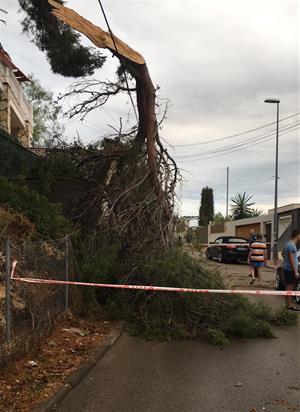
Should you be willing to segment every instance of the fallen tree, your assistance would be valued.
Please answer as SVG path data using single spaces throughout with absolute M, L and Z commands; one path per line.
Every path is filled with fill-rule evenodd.
M 208 272 L 204 265 L 194 261 L 185 253 L 175 247 L 170 247 L 173 235 L 175 187 L 180 175 L 176 165 L 159 138 L 159 125 L 156 112 L 156 92 L 144 58 L 112 33 L 94 25 L 72 10 L 53 0 L 48 0 L 53 8 L 52 13 L 67 25 L 87 36 L 97 47 L 107 49 L 120 60 L 119 79 L 116 83 L 93 80 L 82 80 L 61 98 L 76 97 L 76 104 L 66 113 L 71 117 L 78 116 L 83 117 L 91 111 L 102 106 L 112 97 L 120 93 L 136 92 L 136 103 L 138 114 L 137 125 L 124 133 L 121 120 L 119 130 L 103 139 L 100 144 L 88 147 L 77 142 L 73 146 L 52 152 L 52 156 L 66 156 L 76 167 L 80 180 L 85 181 L 87 190 L 74 199 L 74 219 L 81 224 L 83 240 L 74 245 L 78 256 L 82 280 L 108 283 L 155 284 L 162 286 L 176 286 L 196 288 L 225 288 L 219 275 Z M 97 292 L 97 300 L 109 308 L 109 313 L 127 320 L 132 330 L 147 337 L 184 338 L 204 337 L 218 344 L 224 344 L 230 336 L 255 337 L 272 337 L 271 323 L 294 323 L 296 318 L 293 314 L 282 312 L 275 316 L 265 307 L 251 304 L 241 297 L 229 296 L 222 298 L 200 295 L 189 296 L 183 295 L 108 290 Z M 94 300 L 95 289 L 86 288 L 85 293 L 89 304 Z
M 88 80 L 80 81 L 66 94 L 60 98 L 76 96 L 79 100 L 68 113 L 69 117 L 79 116 L 83 117 L 92 110 L 104 105 L 109 98 L 123 92 L 135 92 L 138 117 L 138 125 L 126 133 L 122 132 L 122 124 L 116 134 L 105 139 L 99 150 L 89 151 L 82 149 L 76 151 L 73 146 L 73 156 L 77 156 L 78 166 L 86 171 L 89 180 L 95 183 L 93 189 L 89 192 L 84 201 L 86 205 L 85 211 L 80 215 L 83 220 L 87 214 L 95 219 L 97 227 L 107 226 L 111 232 L 115 230 L 131 239 L 130 244 L 141 245 L 141 238 L 151 239 L 154 244 L 166 245 L 170 242 L 173 232 L 174 192 L 179 173 L 176 164 L 160 140 L 156 112 L 156 90 L 151 79 L 146 63 L 142 55 L 135 51 L 111 32 L 107 32 L 88 21 L 74 11 L 53 0 L 49 0 L 54 15 L 72 28 L 86 35 L 97 47 L 107 49 L 120 60 L 119 79 L 117 83 Z M 127 76 L 132 80 L 133 85 L 129 87 Z

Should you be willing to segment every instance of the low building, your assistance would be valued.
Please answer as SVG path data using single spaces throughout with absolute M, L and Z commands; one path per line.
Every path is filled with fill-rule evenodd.
M 271 259 L 272 253 L 274 222 L 274 209 L 270 209 L 267 214 L 261 216 L 226 222 L 226 223 L 208 225 L 207 230 L 207 236 L 209 243 L 221 236 L 236 236 L 248 238 L 249 236 L 250 229 L 254 229 L 257 233 L 261 233 L 265 242 L 267 242 L 269 259 L 270 257 Z M 292 230 L 296 229 L 300 229 L 300 203 L 295 204 L 290 204 L 278 208 L 278 249 L 279 251 L 283 249 L 284 245 L 290 237 Z
M 24 73 L 15 65 L 6 51 L 5 51 L 0 42 L 0 126 L 4 131 L 17 138 L 22 145 L 26 147 L 30 146 L 30 141 L 32 137 L 33 123 L 33 113 L 32 106 L 25 97 L 22 85 L 23 82 L 30 81 Z
M 177 217 L 175 221 L 175 236 L 178 238 L 185 239 L 186 236 L 188 231 L 189 225 L 189 223 L 187 219 L 183 217 Z

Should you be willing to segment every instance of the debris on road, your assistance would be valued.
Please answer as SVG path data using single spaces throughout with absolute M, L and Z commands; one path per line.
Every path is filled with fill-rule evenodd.
M 37 362 L 30 360 L 29 362 L 28 360 L 28 365 L 31 366 L 36 366 L 39 364 Z
M 81 336 L 87 336 L 89 335 L 89 331 L 84 330 L 77 328 L 65 328 L 62 330 L 70 333 L 74 333 Z
M 105 337 L 112 329 L 113 325 L 109 325 L 102 320 L 80 320 L 71 318 L 58 325 L 47 339 L 41 345 L 38 351 L 30 354 L 20 360 L 8 364 L 1 373 L 0 380 L 0 411 L 28 412 L 32 411 L 34 407 L 51 395 L 64 385 L 66 377 L 88 358 L 93 350 L 102 342 Z

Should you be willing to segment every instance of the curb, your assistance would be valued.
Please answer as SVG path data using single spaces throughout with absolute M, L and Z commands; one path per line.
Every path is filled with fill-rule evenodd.
M 80 382 L 98 362 L 106 353 L 117 341 L 123 333 L 123 326 L 120 324 L 114 329 L 94 351 L 90 358 L 86 362 L 80 366 L 68 376 L 63 387 L 58 390 L 55 394 L 51 396 L 36 407 L 32 412 L 51 412 L 54 408 L 58 406 L 71 390 L 77 386 Z

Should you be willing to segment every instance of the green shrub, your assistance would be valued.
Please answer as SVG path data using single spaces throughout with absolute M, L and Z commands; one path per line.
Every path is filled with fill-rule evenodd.
M 275 325 L 280 326 L 289 326 L 294 325 L 297 323 L 298 317 L 297 319 L 297 314 L 294 312 L 288 311 L 287 309 L 283 308 L 275 312 L 275 313 L 272 318 L 272 321 Z
M 225 333 L 220 330 L 213 328 L 208 328 L 207 333 L 207 339 L 212 343 L 218 346 L 224 346 L 228 344 L 229 343 L 229 339 L 226 337 Z
M 80 267 L 81 281 L 87 282 L 106 283 L 117 283 L 119 271 L 119 246 L 118 242 L 110 242 L 105 236 L 99 233 L 93 239 L 89 238 L 78 238 L 73 244 L 78 262 Z M 111 289 L 98 289 L 94 287 L 85 287 L 82 292 L 85 305 L 90 308 L 97 305 L 97 303 L 104 304 L 106 303 L 111 293 Z
M 127 322 L 128 329 L 131 333 L 142 336 L 147 339 L 164 339 L 203 338 L 219 345 L 224 345 L 232 337 L 251 338 L 260 337 L 269 338 L 273 337 L 271 326 L 280 322 L 293 323 L 292 318 L 287 318 L 283 314 L 274 317 L 269 308 L 261 304 L 252 304 L 246 298 L 236 295 L 220 295 L 162 292 L 150 292 L 123 290 L 110 290 L 106 295 L 105 303 L 108 309 L 114 316 Z M 225 288 L 221 276 L 204 268 L 201 263 L 197 262 L 179 249 L 172 249 L 155 257 L 145 259 L 135 271 L 128 272 L 128 267 L 132 268 L 132 264 L 127 261 L 125 256 L 120 264 L 117 255 L 114 265 L 119 265 L 117 273 L 125 275 L 120 278 L 112 277 L 109 270 L 105 271 L 105 276 L 100 278 L 105 282 L 181 287 L 192 288 Z
M 188 229 L 188 230 L 185 236 L 185 239 L 187 243 L 191 243 L 193 239 L 193 235 L 191 229 Z
M 0 204 L 24 215 L 34 224 L 39 235 L 45 238 L 60 238 L 75 231 L 72 224 L 67 220 L 63 216 L 59 205 L 51 203 L 44 197 L 30 190 L 26 187 L 15 184 L 0 176 Z
M 227 334 L 231 336 L 237 336 L 243 338 L 263 337 L 268 338 L 274 337 L 274 336 L 270 328 L 270 324 L 266 321 L 250 316 L 246 311 L 242 311 L 236 314 L 232 314 L 228 322 L 227 330 Z

